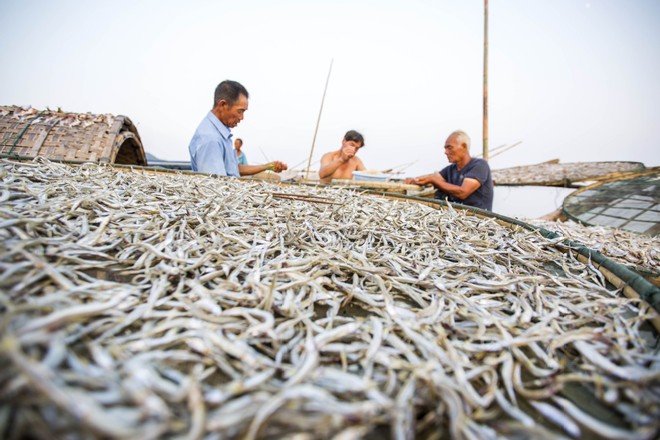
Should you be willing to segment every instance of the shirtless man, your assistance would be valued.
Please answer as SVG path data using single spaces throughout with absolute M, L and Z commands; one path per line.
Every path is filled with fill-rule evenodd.
M 356 155 L 357 151 L 364 146 L 364 138 L 360 133 L 354 130 L 350 130 L 345 135 L 340 149 L 336 151 L 327 153 L 322 156 L 319 172 L 321 183 L 331 183 L 332 179 L 352 179 L 354 171 L 362 171 L 366 169 L 362 161 Z

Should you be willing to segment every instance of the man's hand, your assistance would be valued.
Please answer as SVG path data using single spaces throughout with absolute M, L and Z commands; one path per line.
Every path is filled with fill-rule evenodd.
M 273 161 L 268 164 L 268 169 L 273 171 L 277 173 L 288 169 L 288 167 L 285 163 L 278 161 Z
M 433 175 L 427 175 L 425 176 L 421 176 L 415 179 L 415 182 L 417 185 L 424 186 L 431 184 L 433 184 Z
M 436 186 L 437 182 L 444 182 L 445 180 L 439 172 L 428 175 L 421 176 L 416 178 L 408 178 L 404 180 L 404 184 L 415 184 L 421 186 L 432 185 Z
M 351 159 L 350 158 L 354 157 L 357 151 L 356 147 L 349 145 L 345 145 L 347 146 L 342 147 L 341 151 L 340 158 L 342 162 L 346 162 Z

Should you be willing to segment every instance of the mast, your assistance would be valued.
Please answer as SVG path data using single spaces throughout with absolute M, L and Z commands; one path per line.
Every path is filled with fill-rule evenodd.
M 483 86 L 483 157 L 486 161 L 489 159 L 488 150 L 488 0 L 484 0 L 484 63 Z

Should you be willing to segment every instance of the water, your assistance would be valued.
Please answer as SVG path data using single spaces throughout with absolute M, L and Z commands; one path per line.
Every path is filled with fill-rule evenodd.
M 516 218 L 537 218 L 550 213 L 560 208 L 565 197 L 577 189 L 572 188 L 533 186 L 495 186 L 493 207 L 493 211 L 497 213 Z

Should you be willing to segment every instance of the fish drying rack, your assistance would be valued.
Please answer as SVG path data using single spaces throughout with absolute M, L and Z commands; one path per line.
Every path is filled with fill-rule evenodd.
M 127 116 L 99 115 L 87 113 L 73 113 L 48 109 L 40 111 L 31 107 L 27 108 L 16 106 L 0 106 L 0 156 L 15 159 L 29 159 L 39 156 L 54 160 L 61 160 L 73 162 L 86 161 L 134 165 L 146 165 L 147 161 L 141 140 L 136 128 Z

